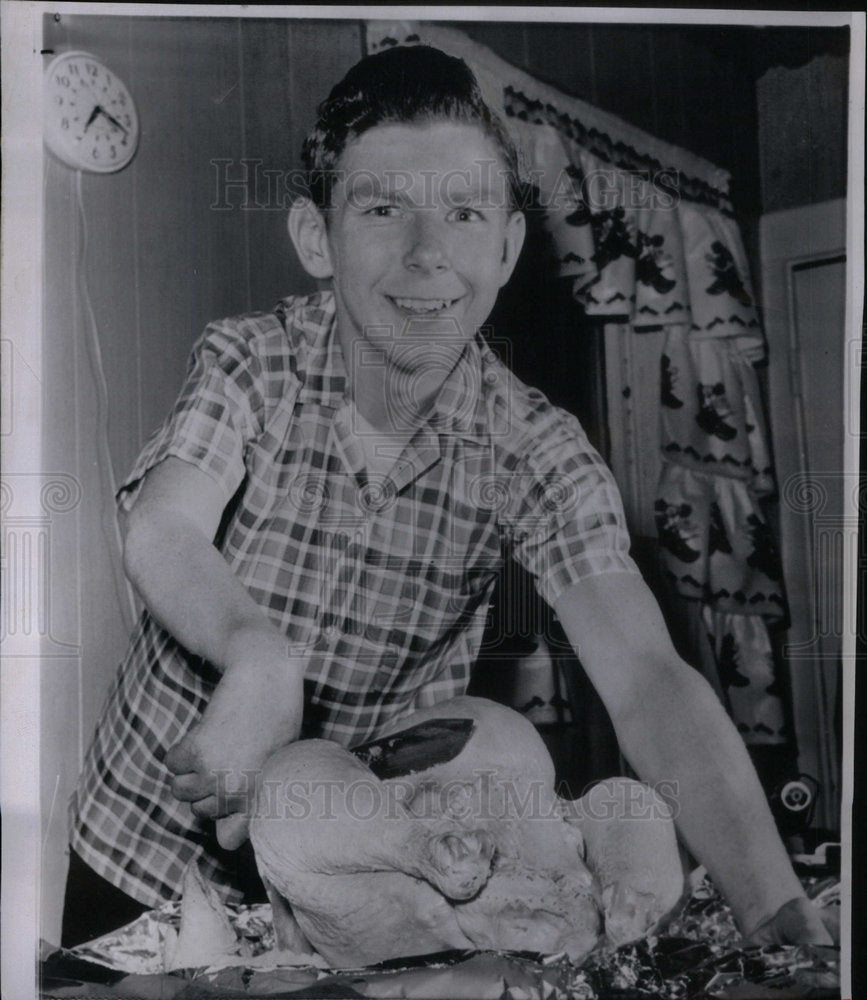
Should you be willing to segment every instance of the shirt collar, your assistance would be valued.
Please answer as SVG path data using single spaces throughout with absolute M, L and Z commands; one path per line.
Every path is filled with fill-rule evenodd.
M 436 433 L 445 437 L 455 437 L 475 443 L 486 443 L 490 434 L 487 407 L 487 402 L 491 389 L 491 384 L 488 379 L 493 355 L 478 332 L 472 341 L 467 343 L 457 364 L 448 375 L 438 395 L 427 421 L 422 427 L 422 433 Z
M 301 300 L 282 300 L 279 308 L 283 310 L 291 342 L 304 344 L 303 353 L 299 352 L 297 374 L 301 384 L 298 395 L 299 400 L 337 409 L 346 401 L 349 385 L 347 371 L 336 332 L 336 311 L 333 293 L 329 291 L 315 293 Z

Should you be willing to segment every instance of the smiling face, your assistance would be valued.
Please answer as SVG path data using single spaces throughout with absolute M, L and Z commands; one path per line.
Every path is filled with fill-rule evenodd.
M 433 123 L 377 125 L 349 143 L 340 161 L 340 179 L 334 186 L 326 223 L 319 237 L 318 277 L 332 274 L 340 342 L 350 371 L 359 346 L 374 347 L 393 369 L 418 373 L 432 357 L 429 349 L 434 343 L 437 368 L 444 369 L 450 356 L 456 362 L 465 345 L 489 316 L 500 288 L 512 273 L 524 236 L 524 217 L 510 207 L 506 173 L 493 145 L 479 127 L 437 120 Z

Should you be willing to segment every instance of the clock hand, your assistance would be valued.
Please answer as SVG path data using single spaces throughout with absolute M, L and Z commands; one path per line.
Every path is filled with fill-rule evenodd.
M 104 113 L 101 107 L 97 103 L 94 107 L 84 127 L 84 131 L 86 131 L 100 113 Z
M 99 112 L 105 117 L 106 117 L 111 124 L 122 131 L 126 136 L 128 133 L 127 129 L 109 113 L 100 107 Z

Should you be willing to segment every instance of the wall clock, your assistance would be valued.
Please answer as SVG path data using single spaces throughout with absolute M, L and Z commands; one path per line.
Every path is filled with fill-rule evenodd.
M 89 172 L 109 173 L 122 169 L 134 157 L 139 137 L 139 123 L 135 104 L 129 91 L 120 78 L 95 57 L 83 51 L 69 51 L 54 58 L 45 71 L 44 90 L 44 139 L 51 152 L 71 167 Z

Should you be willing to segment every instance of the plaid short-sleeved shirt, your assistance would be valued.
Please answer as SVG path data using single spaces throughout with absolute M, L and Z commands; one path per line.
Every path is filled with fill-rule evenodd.
M 128 509 L 147 471 L 170 455 L 192 463 L 215 481 L 228 505 L 216 544 L 239 579 L 306 663 L 303 736 L 329 738 L 348 746 L 374 736 L 392 719 L 465 692 L 479 647 L 493 585 L 505 554 L 510 553 L 532 573 L 540 593 L 550 604 L 575 581 L 602 572 L 635 572 L 616 486 L 576 419 L 515 378 L 480 338 L 468 344 L 425 423 L 398 455 L 388 474 L 367 475 L 335 323 L 334 297 L 322 293 L 285 299 L 272 311 L 212 323 L 194 346 L 186 383 L 170 415 L 148 443 L 118 496 Z M 178 895 L 185 866 L 195 856 L 229 899 L 240 898 L 210 822 L 198 819 L 171 795 L 164 757 L 202 713 L 219 678 L 216 668 L 188 653 L 146 613 L 139 621 L 98 725 L 71 808 L 72 846 L 92 868 L 133 897 L 151 906 Z

